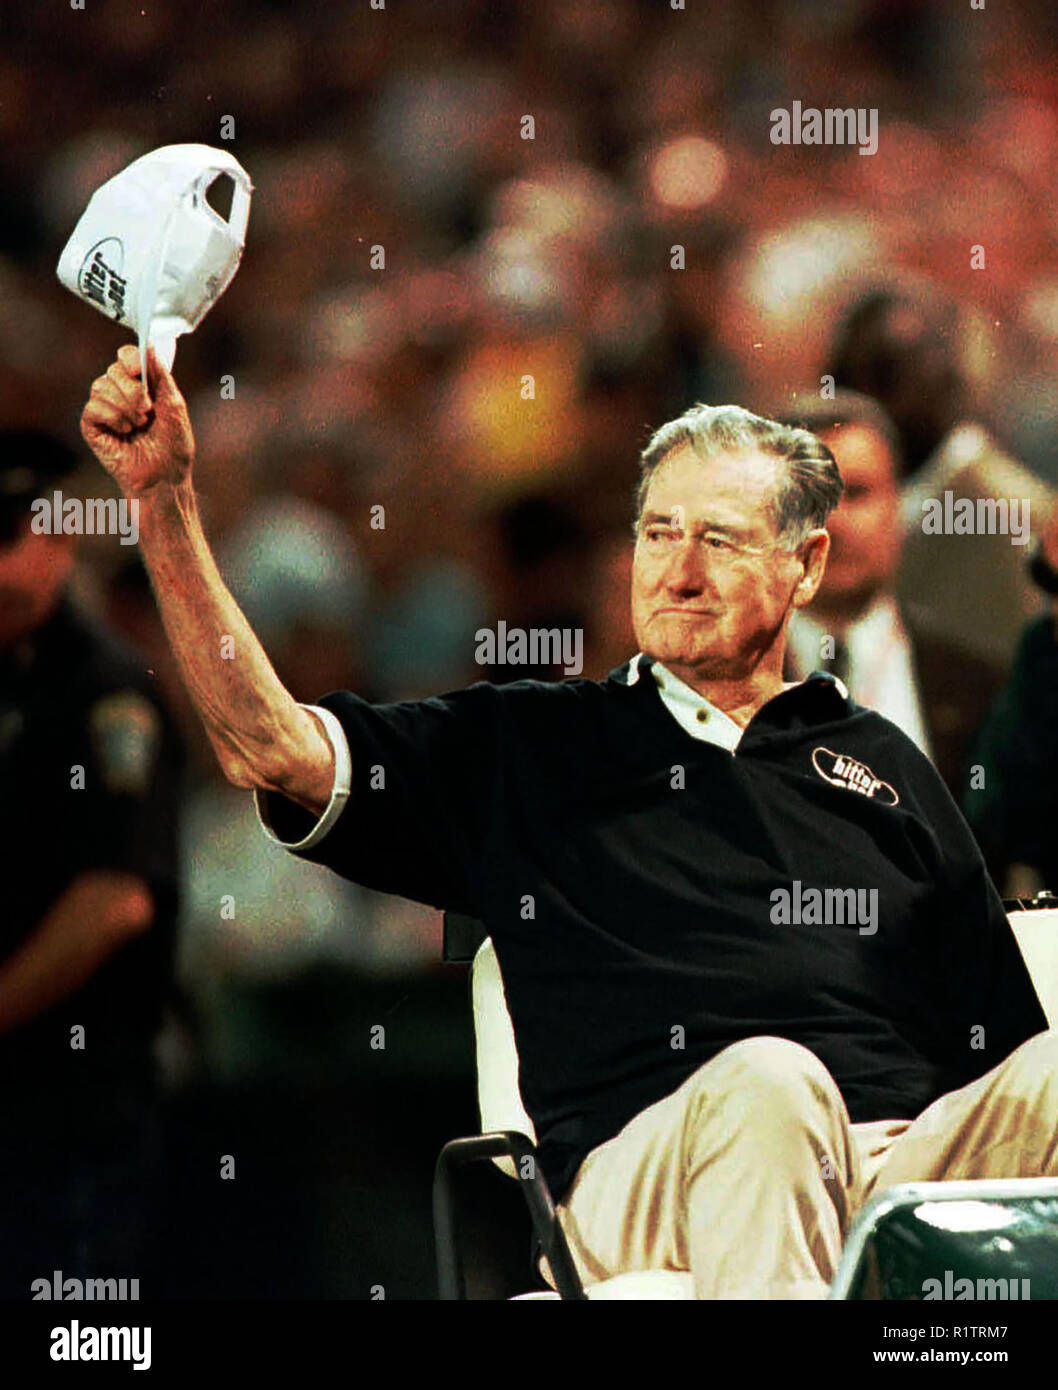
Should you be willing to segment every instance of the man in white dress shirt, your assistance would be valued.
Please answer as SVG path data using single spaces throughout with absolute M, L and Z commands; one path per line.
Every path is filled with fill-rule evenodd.
M 884 410 L 868 397 L 839 390 L 834 399 L 813 404 L 790 416 L 817 434 L 834 454 L 846 486 L 843 499 L 829 520 L 831 551 L 824 583 L 809 609 L 800 611 L 791 619 L 787 675 L 800 678 L 814 669 L 829 669 L 847 684 L 854 699 L 894 721 L 935 763 L 958 800 L 962 795 L 968 742 L 1000 685 L 1001 670 L 932 630 L 916 611 L 903 608 L 895 593 L 903 555 L 899 447 L 896 431 Z

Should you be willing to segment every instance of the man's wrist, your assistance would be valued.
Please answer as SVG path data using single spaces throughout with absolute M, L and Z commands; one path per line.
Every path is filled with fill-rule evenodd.
M 128 499 L 137 503 L 141 529 L 145 526 L 155 530 L 176 524 L 182 527 L 190 520 L 197 516 L 197 501 L 190 472 L 177 482 L 160 482 L 140 493 L 128 492 Z

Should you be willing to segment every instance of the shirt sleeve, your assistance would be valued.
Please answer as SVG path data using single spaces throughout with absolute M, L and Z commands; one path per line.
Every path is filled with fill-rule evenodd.
M 318 845 L 337 821 L 343 810 L 351 790 L 351 758 L 348 741 L 340 722 L 331 712 L 320 706 L 301 706 L 318 717 L 334 753 L 335 771 L 331 794 L 327 807 L 315 822 L 309 825 L 306 833 L 291 840 L 277 834 L 271 822 L 267 794 L 255 789 L 254 800 L 259 820 L 266 835 L 276 843 L 294 852 L 300 852 Z M 286 818 L 289 826 L 292 817 L 288 814 Z
M 982 861 L 968 874 L 952 901 L 940 963 L 951 1021 L 952 1058 L 958 1084 L 966 1084 L 1002 1062 L 1017 1047 L 1049 1026 L 1006 913 Z
M 498 688 L 480 681 L 467 689 L 418 701 L 372 704 L 349 692 L 332 693 L 310 708 L 324 721 L 336 755 L 336 780 L 328 807 L 318 819 L 280 794 L 261 794 L 257 804 L 266 833 L 292 851 L 366 887 L 440 908 L 478 916 L 476 883 L 490 829 L 495 824 L 496 780 L 499 776 Z M 348 789 L 344 796 L 343 769 L 347 769 Z

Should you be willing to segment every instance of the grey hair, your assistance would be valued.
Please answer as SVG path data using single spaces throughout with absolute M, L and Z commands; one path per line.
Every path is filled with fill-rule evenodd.
M 656 430 L 641 453 L 635 501 L 635 520 L 637 528 L 650 482 L 657 467 L 674 451 L 689 444 L 704 462 L 721 455 L 755 452 L 782 461 L 786 466 L 773 511 L 776 532 L 788 550 L 796 549 L 812 530 L 825 526 L 827 517 L 842 497 L 844 485 L 832 453 L 812 432 L 762 417 L 736 405 L 711 406 L 699 403 Z

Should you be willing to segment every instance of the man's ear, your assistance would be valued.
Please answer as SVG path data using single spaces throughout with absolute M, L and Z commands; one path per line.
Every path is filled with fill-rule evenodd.
M 801 545 L 798 563 L 801 569 L 801 576 L 795 586 L 792 598 L 792 605 L 797 608 L 804 607 L 815 597 L 823 578 L 830 546 L 830 535 L 825 529 L 820 528 L 811 532 Z

